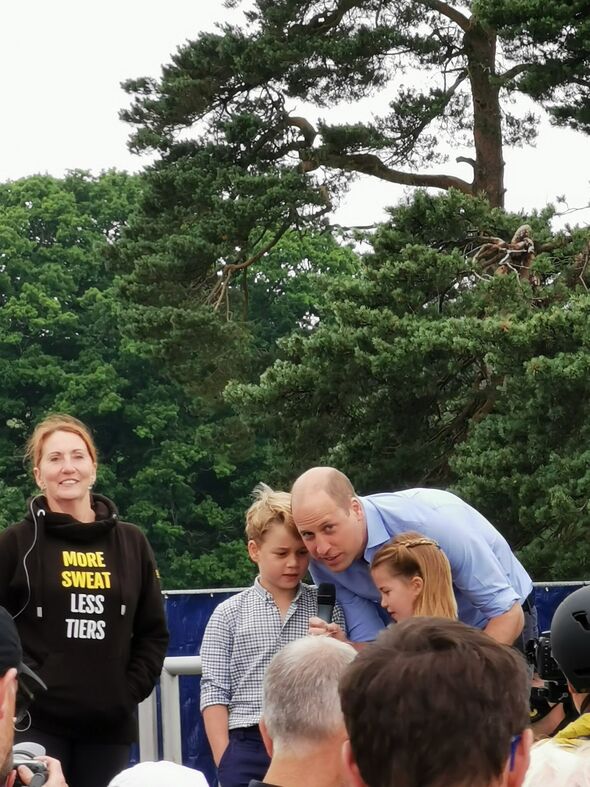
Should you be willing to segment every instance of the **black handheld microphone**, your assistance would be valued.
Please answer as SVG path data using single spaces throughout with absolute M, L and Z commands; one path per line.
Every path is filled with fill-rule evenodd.
M 326 623 L 331 623 L 336 599 L 336 589 L 334 583 L 321 583 L 318 587 L 317 599 L 318 607 L 318 617 Z

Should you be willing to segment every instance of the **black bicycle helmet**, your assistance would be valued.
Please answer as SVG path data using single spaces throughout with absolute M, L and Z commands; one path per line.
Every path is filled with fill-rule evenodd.
M 590 585 L 577 590 L 567 597 L 556 610 L 551 623 L 551 649 L 553 657 L 575 691 L 581 693 L 590 692 Z

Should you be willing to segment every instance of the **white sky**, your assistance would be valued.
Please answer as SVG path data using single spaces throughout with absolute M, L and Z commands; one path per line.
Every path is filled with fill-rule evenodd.
M 220 0 L 103 0 L 99 3 L 82 0 L 2 0 L 0 6 L 0 96 L 2 115 L 0 126 L 0 182 L 40 172 L 60 176 L 68 169 L 85 168 L 96 173 L 112 167 L 133 171 L 142 167 L 142 159 L 129 153 L 126 147 L 129 128 L 118 119 L 118 111 L 129 102 L 119 83 L 131 77 L 156 76 L 177 46 L 223 19 L 239 18 L 239 12 L 227 12 Z M 545 122 L 536 148 L 506 150 L 507 209 L 515 210 L 542 206 L 564 194 L 570 209 L 590 204 L 590 181 L 589 160 L 590 138 L 570 131 L 552 128 Z M 383 207 L 394 203 L 404 191 L 399 187 L 366 177 L 355 184 L 347 200 L 338 210 L 334 220 L 344 224 L 368 224 L 383 218 Z M 469 179 L 471 174 L 469 166 L 452 164 L 435 168 Z M 590 210 L 572 213 L 560 221 L 590 225 Z M 305 110 L 312 121 L 326 112 Z M 453 150 L 452 155 L 470 155 L 470 149 Z M 353 117 L 348 109 L 340 117 Z

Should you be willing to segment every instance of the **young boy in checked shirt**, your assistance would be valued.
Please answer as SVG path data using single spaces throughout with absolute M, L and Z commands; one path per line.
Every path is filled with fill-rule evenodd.
M 317 615 L 317 591 L 301 581 L 307 572 L 309 554 L 295 527 L 291 514 L 290 493 L 274 491 L 264 484 L 259 484 L 254 491 L 255 500 L 246 515 L 246 535 L 249 556 L 257 564 L 259 573 L 253 586 L 223 602 L 214 610 L 206 629 L 201 649 L 202 668 L 201 691 L 201 710 L 207 735 L 218 771 L 218 782 L 221 787 L 247 787 L 251 779 L 262 780 L 270 762 L 258 728 L 262 707 L 262 689 L 264 673 L 273 656 L 288 643 L 308 634 L 310 618 Z M 344 614 L 337 604 L 332 619 L 344 629 Z

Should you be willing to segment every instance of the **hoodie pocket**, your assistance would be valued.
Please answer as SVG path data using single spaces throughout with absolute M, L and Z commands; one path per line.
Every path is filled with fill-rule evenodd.
M 67 723 L 83 723 L 86 719 L 95 727 L 97 723 L 110 724 L 124 721 L 129 715 L 135 705 L 125 679 L 126 664 L 124 659 L 111 657 L 90 661 L 82 659 L 74 664 L 62 654 L 54 653 L 49 656 L 38 672 L 48 687 L 48 691 L 43 693 L 34 704 L 47 715 L 52 715 Z

